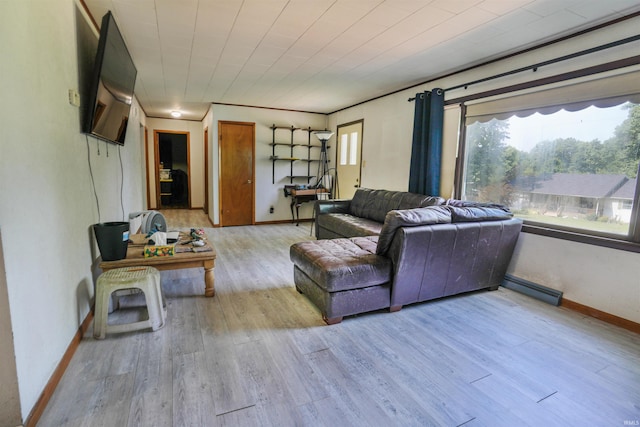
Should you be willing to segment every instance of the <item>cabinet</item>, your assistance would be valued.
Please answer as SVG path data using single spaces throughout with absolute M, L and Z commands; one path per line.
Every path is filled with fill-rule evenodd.
M 284 163 L 288 163 L 288 169 L 289 175 L 283 176 L 292 184 L 296 181 L 306 181 L 307 185 L 316 175 L 312 175 L 312 163 L 320 161 L 320 144 L 312 144 L 312 133 L 316 130 L 309 128 L 303 129 L 303 128 L 276 126 L 275 124 L 271 126 L 272 134 L 272 140 L 269 144 L 272 148 L 272 153 L 270 157 L 272 164 L 272 183 L 276 184 L 276 176 L 277 164 Z M 306 132 L 305 137 L 296 138 L 297 132 Z

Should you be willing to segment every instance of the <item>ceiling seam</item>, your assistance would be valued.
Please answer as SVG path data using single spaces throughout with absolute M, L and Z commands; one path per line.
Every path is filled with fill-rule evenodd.
M 281 17 L 287 7 L 290 3 L 290 0 L 288 0 L 278 15 L 273 21 L 269 28 L 265 32 L 258 43 L 256 44 L 251 53 L 247 58 L 243 64 L 241 69 L 237 72 L 234 78 L 228 86 L 224 93 L 223 93 L 221 97 L 223 100 L 227 93 L 236 81 L 238 77 L 244 69 L 248 62 L 274 26 L 279 18 Z
M 220 63 L 220 60 L 224 54 L 225 51 L 227 50 L 229 39 L 236 25 L 240 13 L 244 6 L 245 0 L 243 0 L 240 6 L 237 11 L 230 29 L 225 40 L 223 48 L 219 56 L 213 69 L 206 89 L 204 92 L 206 93 L 208 92 L 216 72 Z

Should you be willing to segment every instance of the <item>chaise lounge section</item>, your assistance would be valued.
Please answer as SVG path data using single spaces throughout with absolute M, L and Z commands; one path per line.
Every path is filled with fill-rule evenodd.
M 450 200 L 448 204 L 409 209 L 391 210 L 386 214 L 378 235 L 349 237 L 302 242 L 292 245 L 290 249 L 290 257 L 294 265 L 294 280 L 297 290 L 308 297 L 320 311 L 327 324 L 339 323 L 346 316 L 387 308 L 391 311 L 398 311 L 405 305 L 483 289 L 497 289 L 503 280 L 522 226 L 522 220 L 513 218 L 508 209 L 495 205 L 482 205 L 466 202 Z

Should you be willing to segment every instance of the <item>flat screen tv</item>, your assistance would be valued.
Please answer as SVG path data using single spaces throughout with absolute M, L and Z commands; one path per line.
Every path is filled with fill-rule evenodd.
M 89 94 L 88 107 L 84 127 L 84 132 L 106 141 L 122 145 L 125 141 L 125 136 L 132 102 L 137 71 L 117 25 L 111 13 L 110 11 L 102 19 L 100 33 Z

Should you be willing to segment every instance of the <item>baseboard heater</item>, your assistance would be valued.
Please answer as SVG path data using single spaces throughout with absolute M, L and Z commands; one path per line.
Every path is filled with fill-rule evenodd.
M 503 287 L 519 292 L 555 306 L 559 306 L 561 302 L 563 293 L 560 291 L 539 285 L 529 281 L 506 274 L 502 285 Z

